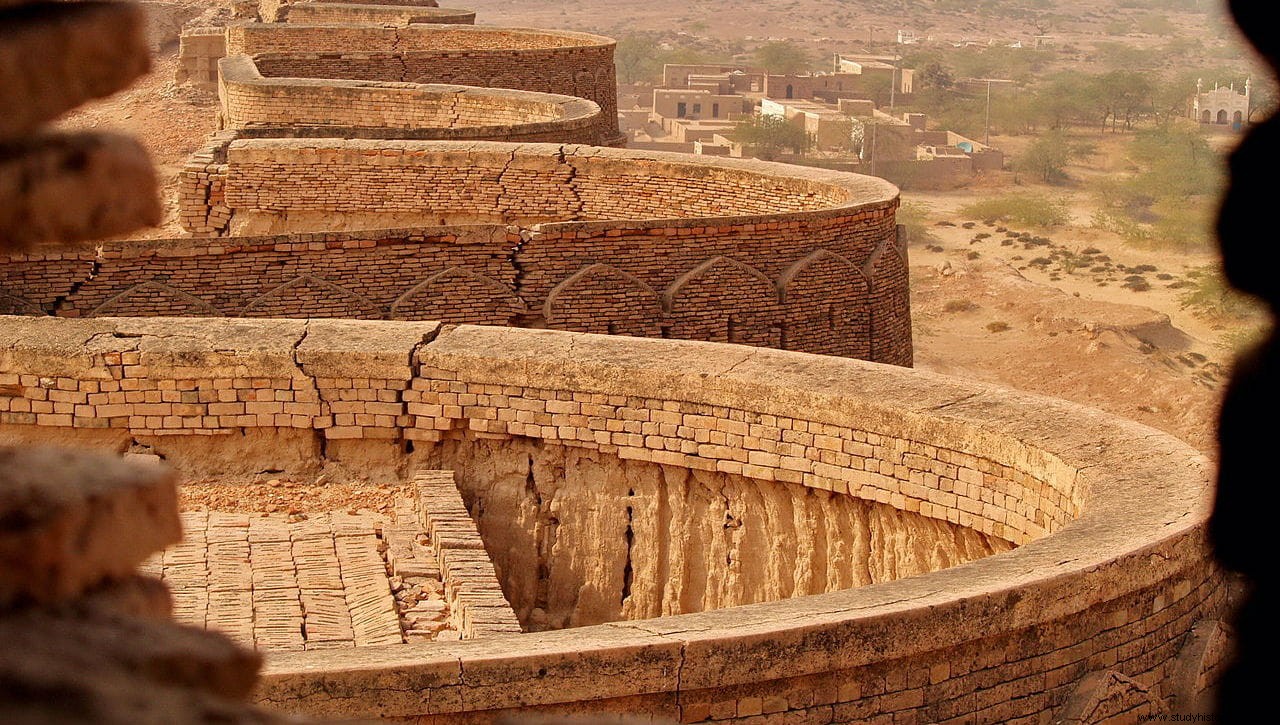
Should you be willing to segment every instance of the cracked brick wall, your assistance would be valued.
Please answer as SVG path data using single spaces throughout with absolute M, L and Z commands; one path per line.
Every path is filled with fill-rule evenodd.
M 774 165 L 573 146 L 290 141 L 235 141 L 226 160 L 212 155 L 206 165 L 232 169 L 210 181 L 247 224 L 334 227 L 347 215 L 376 228 L 411 222 L 411 229 L 147 242 L 115 243 L 77 253 L 28 253 L 0 258 L 9 276 L 0 286 L 0 305 L 15 314 L 261 316 L 422 319 L 740 343 L 911 365 L 907 262 L 895 223 L 896 193 L 889 185 L 861 177 Z M 465 226 L 419 227 L 425 216 Z M 396 168 L 398 195 L 382 181 Z
M 277 660 L 260 692 L 264 702 L 318 714 L 359 715 L 371 708 L 405 718 L 526 707 L 553 712 L 643 711 L 691 722 L 778 717 L 849 721 L 893 714 L 930 721 L 1009 721 L 1057 712 L 1077 720 L 1090 713 L 1162 713 L 1207 681 L 1216 669 L 1221 644 L 1192 634 L 1221 610 L 1225 594 L 1203 541 L 1208 463 L 1184 445 L 1150 429 L 1062 403 L 838 359 L 759 349 L 479 327 L 340 320 L 62 320 L 12 319 L 0 341 L 0 403 L 10 435 L 87 441 L 144 440 L 176 462 L 187 456 L 211 466 L 204 442 L 230 435 L 254 465 L 286 470 L 323 459 L 396 470 L 453 468 L 513 606 L 535 632 L 495 644 L 504 653 L 471 659 L 462 650 L 403 664 L 382 659 L 395 675 L 325 652 L 324 688 L 315 687 L 317 662 L 288 656 Z M 954 546 L 956 526 L 986 542 L 1036 544 L 915 577 L 921 526 L 902 545 L 870 545 L 866 564 L 877 586 L 845 588 L 846 555 L 785 560 L 785 547 L 751 548 L 751 541 L 797 540 L 797 552 L 836 551 L 855 526 L 773 520 L 771 511 L 806 512 L 833 522 L 861 505 L 875 508 L 851 517 L 874 527 L 930 520 Z M 746 603 L 735 596 L 812 594 L 816 582 L 836 590 L 759 605 L 765 610 L 706 610 L 691 618 L 611 623 L 548 639 L 538 629 L 614 617 L 663 615 L 666 589 L 710 607 Z M 705 523 L 707 542 L 670 549 L 671 576 L 661 576 L 659 520 L 687 540 Z M 540 594 L 541 560 L 561 586 Z M 751 539 L 784 521 L 795 527 L 790 534 Z M 537 543 L 539 525 L 549 532 L 557 548 Z M 289 432 L 316 445 L 293 445 Z

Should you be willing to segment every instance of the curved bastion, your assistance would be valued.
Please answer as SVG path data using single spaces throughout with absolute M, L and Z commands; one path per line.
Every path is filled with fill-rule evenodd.
M 228 154 L 231 143 L 243 138 L 294 138 L 460 140 L 576 143 L 619 147 L 626 139 L 618 130 L 612 40 L 601 36 L 540 30 L 446 26 L 307 25 L 294 23 L 249 23 L 220 29 L 214 38 L 226 45 L 210 55 L 230 54 L 217 60 L 221 131 L 190 159 L 180 174 L 178 200 L 180 221 L 185 230 L 200 235 L 226 234 L 233 221 L 223 190 L 229 173 Z M 312 228 L 333 231 L 346 229 L 339 220 L 335 225 L 318 224 Z
M 616 76 L 614 66 L 615 40 L 601 36 L 568 31 L 460 25 L 416 24 L 400 27 L 369 25 L 307 25 L 296 23 L 247 23 L 226 28 L 226 55 L 253 55 L 259 72 L 266 77 L 314 78 L 417 83 L 439 83 L 520 90 L 576 96 L 598 104 L 611 127 L 605 145 L 621 143 L 617 123 Z
M 342 22 L 380 22 L 384 24 L 389 20 L 393 21 L 409 13 L 418 19 L 414 22 L 442 22 L 434 18 L 447 18 L 443 22 L 473 22 L 474 12 L 439 7 L 438 0 L 353 0 L 349 2 L 332 2 L 328 0 L 257 0 L 257 16 L 266 22 L 285 22 L 291 19 L 304 19 L 318 14 Z M 472 20 L 451 21 L 447 19 L 470 13 Z
M 400 26 L 414 24 L 474 24 L 476 13 L 468 9 L 438 7 L 435 3 L 405 3 L 399 4 L 370 2 L 366 1 L 343 3 L 335 2 L 308 1 L 292 3 L 286 6 L 288 11 L 275 21 L 285 21 L 303 24 L 367 24 Z
M 369 0 L 359 3 L 340 3 L 318 0 L 283 4 L 277 0 L 259 0 L 257 9 L 259 16 L 269 22 L 286 22 L 292 14 L 297 22 L 315 24 L 372 24 L 382 26 L 404 26 L 416 24 L 474 24 L 476 14 L 470 10 L 437 7 L 435 0 L 404 0 L 400 2 Z M 178 68 L 174 79 L 179 83 L 191 83 L 202 88 L 215 88 L 217 81 L 217 61 L 226 55 L 226 26 L 187 27 L 179 38 Z
M 370 482 L 419 480 L 429 508 L 437 492 L 423 472 L 451 471 L 502 593 L 526 633 L 401 644 L 392 636 L 330 649 L 270 647 L 259 701 L 292 712 L 448 721 L 463 713 L 485 722 L 510 709 L 643 714 L 682 721 L 861 721 L 884 717 L 931 722 L 998 722 L 1159 711 L 1169 699 L 1193 696 L 1217 662 L 1194 634 L 1197 623 L 1217 617 L 1224 594 L 1203 536 L 1210 490 L 1208 461 L 1169 435 L 1072 404 L 905 369 L 831 357 L 735 346 L 419 322 L 351 321 L 7 318 L 0 326 L 0 414 L 5 442 L 55 440 L 117 450 L 144 449 L 191 473 L 310 475 L 337 467 L 360 471 Z M 440 556 L 446 582 L 479 565 L 446 548 Z M 458 536 L 443 519 L 428 526 L 433 547 Z M 249 547 L 274 545 L 269 530 L 249 526 Z M 475 607 L 464 629 L 495 607 L 457 593 Z M 339 557 L 359 538 L 339 532 Z
M 240 55 L 222 59 L 219 64 L 220 125 L 236 138 L 299 137 L 378 138 L 433 140 L 472 140 L 541 141 L 594 144 L 601 140 L 602 109 L 593 102 L 571 96 L 460 86 L 300 78 L 264 78 L 251 57 Z
M 754 161 L 579 146 L 315 139 L 249 139 L 230 143 L 219 194 L 234 226 L 245 231 L 352 228 L 359 231 L 300 233 L 193 240 L 114 242 L 76 251 L 12 253 L 1 258 L 0 313 L 60 316 L 155 316 L 328 317 L 447 321 L 741 343 L 910 365 L 912 352 L 906 252 L 895 223 L 897 188 L 872 177 Z

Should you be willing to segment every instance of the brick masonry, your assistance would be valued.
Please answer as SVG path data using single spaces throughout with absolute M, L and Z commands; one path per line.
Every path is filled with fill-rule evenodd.
M 1033 722 L 1064 706 L 1085 676 L 1100 670 L 1156 704 L 1173 694 L 1173 680 L 1187 680 L 1182 647 L 1197 622 L 1218 616 L 1224 594 L 1203 537 L 1208 508 L 1208 462 L 1185 445 L 1151 429 L 1070 404 L 851 360 L 694 343 L 422 323 L 329 321 L 13 320 L 0 341 L 0 404 L 6 432 L 89 429 L 119 430 L 130 436 L 254 436 L 270 430 L 312 430 L 332 441 L 411 441 L 424 448 L 449 439 L 535 439 L 546 445 L 594 450 L 597 455 L 809 488 L 883 503 L 1022 544 L 1016 550 L 936 572 L 869 586 L 725 610 L 506 638 L 494 649 L 422 650 L 404 658 L 349 649 L 324 652 L 324 688 L 314 687 L 316 662 L 304 651 L 274 658 L 259 696 L 277 707 L 334 715 L 379 712 L 404 718 L 530 706 L 552 712 L 623 709 L 698 720 Z
M 441 215 L 464 226 L 338 233 L 112 243 L 93 251 L 14 254 L 0 258 L 7 278 L 0 285 L 0 312 L 67 316 L 262 316 L 424 319 L 741 343 L 911 365 L 907 264 L 894 222 L 897 189 L 871 178 L 752 162 L 710 162 L 692 157 L 568 146 L 482 144 L 417 146 L 410 142 L 342 142 L 336 149 L 302 141 L 245 141 L 232 144 L 232 167 L 244 170 L 208 189 L 236 207 L 293 215 L 311 212 L 328 224 L 335 213 L 381 204 L 383 221 Z M 378 181 L 398 167 L 399 193 Z
M 368 25 L 305 25 L 294 23 L 255 23 L 227 28 L 227 55 L 254 55 L 259 71 L 266 77 L 313 78 L 448 84 L 499 88 L 571 95 L 593 101 L 601 107 L 603 117 L 613 122 L 611 137 L 618 136 L 614 40 L 605 37 L 565 31 L 496 28 L 455 25 L 413 25 L 406 27 L 384 27 Z
M 256 137 L 316 134 L 343 135 L 346 129 L 383 129 L 390 137 L 416 136 L 425 139 L 528 140 L 553 140 L 571 143 L 604 142 L 608 121 L 595 103 L 569 96 L 451 86 L 364 81 L 320 80 L 305 78 L 263 78 L 250 56 L 238 55 L 220 60 L 222 123 L 226 129 L 253 129 Z

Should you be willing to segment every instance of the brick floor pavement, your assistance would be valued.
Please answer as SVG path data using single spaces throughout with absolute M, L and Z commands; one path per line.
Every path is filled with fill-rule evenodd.
M 391 516 L 368 512 L 327 512 L 292 521 L 290 515 L 194 511 L 183 513 L 185 540 L 144 563 L 143 572 L 165 579 L 173 593 L 176 619 L 191 625 L 221 630 L 237 640 L 261 650 L 294 650 L 398 644 L 407 641 L 456 639 L 519 633 L 519 625 L 501 590 L 497 576 L 449 471 L 420 472 L 414 497 L 395 500 Z

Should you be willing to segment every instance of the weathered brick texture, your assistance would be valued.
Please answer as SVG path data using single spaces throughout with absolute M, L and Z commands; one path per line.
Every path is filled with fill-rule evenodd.
M 911 365 L 907 267 L 894 220 L 897 198 L 892 186 L 862 177 L 766 164 L 567 146 L 388 142 L 234 141 L 226 157 L 204 153 L 184 171 L 183 188 L 210 199 L 199 219 L 215 224 L 232 217 L 297 220 L 308 213 L 322 226 L 345 213 L 376 227 L 387 221 L 435 219 L 466 226 L 107 244 L 98 252 L 12 255 L 1 260 L 9 272 L 0 287 L 0 304 L 13 313 L 70 316 L 156 315 L 329 317 L 424 319 L 740 343 Z
M 1157 712 L 1183 682 L 1197 682 L 1219 662 L 1187 635 L 1224 607 L 1224 589 L 1205 542 L 1209 463 L 1186 445 L 1145 427 L 1067 403 L 844 359 L 693 343 L 421 323 L 327 321 L 14 320 L 0 341 L 0 421 L 16 434 L 100 428 L 133 436 L 253 436 L 280 430 L 314 431 L 331 441 L 409 441 L 426 450 L 436 444 L 520 439 L 673 470 L 708 471 L 876 502 L 1019 544 L 1017 549 L 948 569 L 873 585 L 725 610 L 505 638 L 489 648 L 377 654 L 376 662 L 350 650 L 279 654 L 259 691 L 263 701 L 298 711 L 344 716 L 375 711 L 398 717 L 491 717 L 510 707 L 560 712 L 643 711 L 689 722 L 844 721 L 1037 722 L 1058 711 L 1068 718 L 1082 708 Z M 458 555 L 457 570 L 480 574 L 479 563 Z M 465 515 L 451 492 L 448 507 L 459 525 Z M 443 519 L 432 531 L 442 543 L 452 531 Z M 459 548 L 475 546 L 466 526 Z M 321 656 L 324 687 L 315 686 Z

